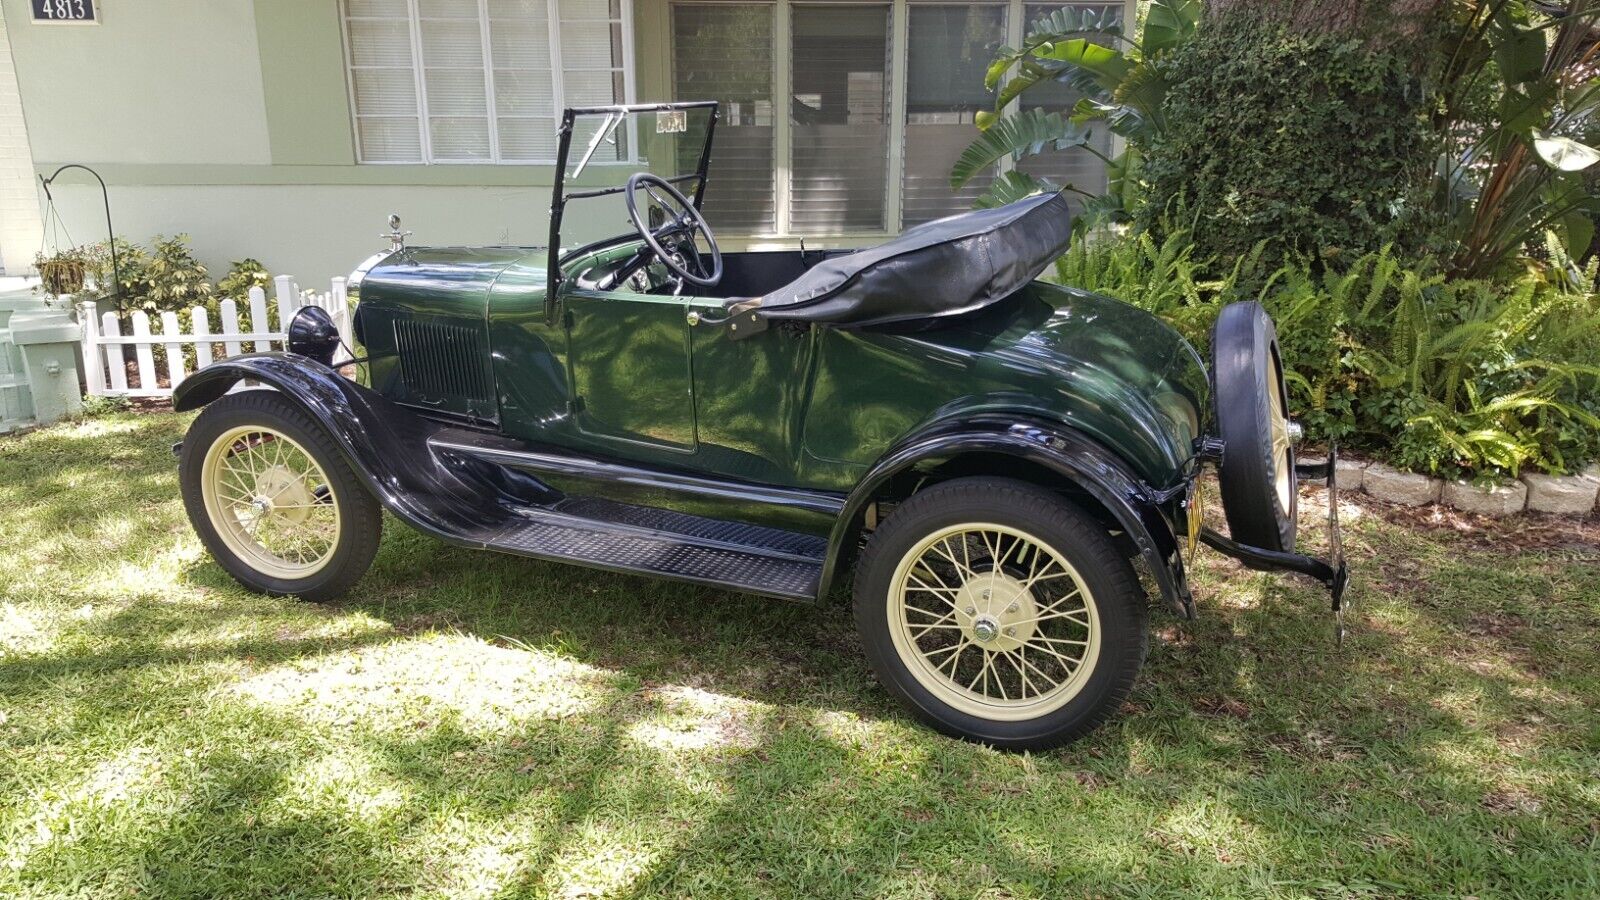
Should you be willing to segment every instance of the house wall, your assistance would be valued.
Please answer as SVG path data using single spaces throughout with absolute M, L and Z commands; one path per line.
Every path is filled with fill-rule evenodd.
M 23 274 L 32 267 L 34 255 L 41 247 L 41 213 L 38 201 L 39 190 L 33 171 L 28 138 L 4 16 L 0 14 L 0 270 L 8 274 Z
M 47 174 L 69 161 L 91 165 L 107 181 L 117 234 L 142 243 L 159 234 L 188 233 L 198 256 L 220 277 L 232 260 L 250 256 L 309 285 L 345 272 L 385 243 L 387 215 L 398 212 L 417 244 L 547 243 L 552 168 L 534 165 L 356 164 L 339 0 L 98 0 L 101 25 L 34 25 L 28 0 L 2 0 L 34 173 Z M 633 0 L 635 85 L 638 101 L 667 100 L 671 85 L 669 0 Z M 99 187 L 83 172 L 68 172 L 54 188 L 57 211 L 77 244 L 104 239 L 105 229 Z M 0 174 L 0 231 L 31 234 L 0 242 L 4 262 L 39 249 L 37 220 L 5 213 L 7 201 L 27 212 L 30 183 L 9 193 Z M 614 206 L 581 202 L 569 209 L 563 232 L 569 244 L 627 228 Z M 722 234 L 724 247 L 792 245 L 798 238 L 749 238 Z M 24 130 L 8 125 L 3 101 L 5 69 L 0 59 L 0 149 Z M 810 238 L 814 246 L 869 242 L 882 237 L 862 234 Z M 1012 41 L 1022 36 L 1021 0 L 1013 0 Z M 899 178 L 890 170 L 889 190 L 898 191 Z
M 90 164 L 107 180 L 117 234 L 142 242 L 157 234 L 188 233 L 199 257 L 219 276 L 233 259 L 255 256 L 275 272 L 295 274 L 307 286 L 346 271 L 387 242 L 379 238 L 389 213 L 400 213 L 416 244 L 546 243 L 552 170 L 548 165 L 356 165 L 338 0 L 100 0 L 102 24 L 91 26 L 32 25 L 28 0 L 1 0 L 9 31 L 36 171 L 47 174 L 65 162 Z M 54 189 L 58 211 L 79 243 L 104 238 L 104 220 L 98 188 L 87 175 L 68 173 Z M 619 229 L 614 215 L 576 207 L 568 213 L 569 234 L 576 239 Z M 665 21 L 665 4 L 639 1 L 635 34 L 650 34 Z M 667 87 L 644 74 L 663 68 L 658 59 L 639 58 L 640 99 L 656 99 L 650 89 Z

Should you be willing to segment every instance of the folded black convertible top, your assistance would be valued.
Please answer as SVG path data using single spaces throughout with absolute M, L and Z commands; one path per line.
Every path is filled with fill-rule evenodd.
M 1064 193 L 1033 196 L 1001 207 L 958 214 L 918 226 L 881 245 L 823 261 L 781 289 L 738 305 L 764 319 L 820 322 L 857 326 L 883 324 L 971 312 L 1002 299 L 1029 283 L 1068 246 L 1072 219 Z

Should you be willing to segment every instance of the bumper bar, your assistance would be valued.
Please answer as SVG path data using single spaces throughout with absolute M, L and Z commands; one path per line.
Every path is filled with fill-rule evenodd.
M 1327 485 L 1329 558 L 1321 559 L 1298 553 L 1265 549 L 1238 543 L 1209 527 L 1202 528 L 1199 537 L 1204 544 L 1219 552 L 1237 559 L 1252 569 L 1291 571 L 1311 577 L 1322 583 L 1331 593 L 1331 609 L 1335 615 L 1335 640 L 1341 644 L 1344 636 L 1344 595 L 1348 585 L 1348 571 L 1342 549 L 1342 538 L 1338 516 L 1336 473 L 1337 449 L 1331 445 L 1326 463 L 1296 467 L 1297 479 L 1312 481 L 1324 481 Z

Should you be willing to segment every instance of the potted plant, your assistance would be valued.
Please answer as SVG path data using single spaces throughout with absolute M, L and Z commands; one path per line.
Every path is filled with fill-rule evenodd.
M 47 256 L 42 253 L 36 255 L 35 265 L 40 275 L 42 292 L 52 297 L 61 297 L 76 294 L 84 288 L 86 273 L 90 262 L 88 251 L 80 248 L 67 248 Z

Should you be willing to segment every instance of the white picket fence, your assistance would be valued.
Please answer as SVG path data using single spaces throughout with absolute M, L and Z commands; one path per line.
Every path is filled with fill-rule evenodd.
M 162 312 L 154 323 L 145 311 L 136 311 L 130 315 L 131 334 L 124 335 L 115 312 L 99 313 L 91 302 L 80 307 L 86 380 L 90 395 L 118 395 L 134 397 L 167 397 L 189 375 L 186 351 L 192 347 L 196 370 L 225 357 L 284 348 L 287 327 L 296 311 L 307 305 L 318 305 L 331 315 L 347 348 L 352 342 L 345 278 L 333 277 L 329 292 L 303 294 L 291 276 L 284 275 L 273 280 L 278 313 L 276 327 L 270 320 L 266 293 L 259 287 L 249 289 L 248 310 L 241 310 L 232 298 L 220 302 L 220 322 L 213 323 L 204 308 L 197 306 L 186 313 Z M 134 346 L 135 365 L 130 373 L 124 348 Z M 351 358 L 343 347 L 336 353 L 335 362 Z M 158 359 L 154 347 L 164 347 L 164 359 Z

